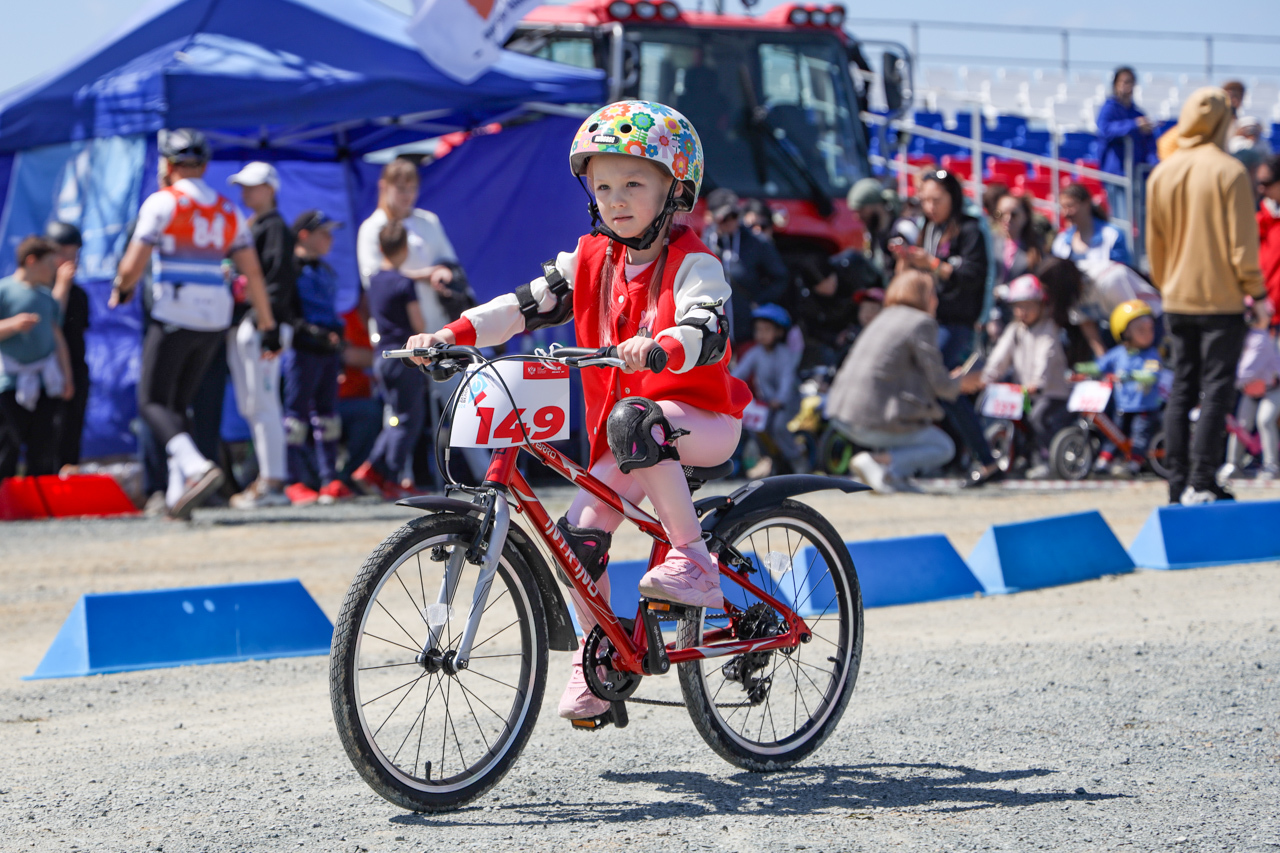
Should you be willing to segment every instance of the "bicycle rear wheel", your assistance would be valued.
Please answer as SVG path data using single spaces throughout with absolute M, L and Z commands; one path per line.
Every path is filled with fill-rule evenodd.
M 756 568 L 751 582 L 804 617 L 812 633 L 811 641 L 789 649 L 691 661 L 678 666 L 685 702 L 697 730 L 716 753 L 737 766 L 756 771 L 780 769 L 796 763 L 817 749 L 837 726 L 853 691 L 859 669 L 863 635 L 862 605 L 857 575 L 847 549 L 828 521 L 809 506 L 789 500 L 743 519 L 724 532 L 723 538 Z M 721 584 L 727 600 L 744 612 L 735 631 L 738 639 L 751 639 L 786 631 L 778 611 L 727 579 Z M 706 629 L 723 625 L 723 619 L 707 619 L 705 610 L 692 610 L 678 625 L 677 648 L 699 646 Z
M 511 544 L 504 549 L 466 669 L 459 669 L 451 663 L 467 620 L 479 567 L 463 560 L 460 580 L 444 609 L 437 602 L 451 553 L 471 546 L 480 522 L 469 516 L 438 514 L 416 519 L 393 533 L 367 560 L 349 590 L 335 626 L 330 669 L 331 702 L 340 738 L 356 770 L 377 793 L 398 806 L 415 811 L 442 811 L 455 808 L 487 792 L 505 775 L 530 737 L 543 699 L 547 666 L 546 623 L 532 572 Z M 431 648 L 428 618 L 438 627 L 438 641 Z

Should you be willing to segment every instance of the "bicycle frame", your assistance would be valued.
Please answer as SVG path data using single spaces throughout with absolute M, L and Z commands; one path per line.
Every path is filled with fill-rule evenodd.
M 574 553 L 515 464 L 522 449 L 528 452 L 545 465 L 622 515 L 655 540 L 650 559 L 651 567 L 664 559 L 670 546 L 658 521 L 620 496 L 588 472 L 545 443 L 532 442 L 530 446 L 511 447 L 495 450 L 482 487 L 504 490 L 513 496 L 517 512 L 526 515 L 571 582 L 580 599 L 591 611 L 615 651 L 615 669 L 640 675 L 648 674 L 643 667 L 648 645 L 642 614 L 638 611 L 632 632 L 628 632 Z M 736 570 L 717 560 L 722 578 L 730 580 L 775 609 L 785 620 L 788 630 L 784 633 L 761 639 L 734 641 L 731 628 L 719 628 L 706 632 L 701 646 L 675 650 L 672 643 L 666 646 L 669 662 L 680 663 L 708 658 L 793 647 L 807 640 L 810 632 L 806 622 L 789 608 L 753 584 L 745 571 Z M 724 609 L 732 621 L 738 617 L 739 610 L 726 601 Z

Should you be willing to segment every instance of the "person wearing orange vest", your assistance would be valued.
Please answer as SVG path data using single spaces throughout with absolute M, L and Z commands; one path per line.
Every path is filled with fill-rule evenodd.
M 727 371 L 731 354 L 725 305 L 731 294 L 721 262 L 688 227 L 671 225 L 675 211 L 691 209 L 702 179 L 703 151 L 695 130 L 685 117 L 663 104 L 630 100 L 606 106 L 586 119 L 573 141 L 569 160 L 574 176 L 588 179 L 593 232 L 579 240 L 577 249 L 543 265 L 545 275 L 507 295 L 467 311 L 438 333 L 411 336 L 407 348 L 456 343 L 492 347 L 521 332 L 574 321 L 578 347 L 616 346 L 627 368 L 582 371 L 592 474 L 632 502 L 648 496 L 672 546 L 666 559 L 640 579 L 639 590 L 646 597 L 703 607 L 722 606 L 718 570 L 705 545 L 681 465 L 714 466 L 729 460 L 740 438 L 742 412 L 751 399 L 750 389 Z M 558 525 L 605 597 L 609 594 L 605 556 L 622 517 L 581 490 Z M 591 693 L 582 674 L 581 649 L 559 708 L 561 717 L 584 720 L 605 713 L 609 704 Z M 659 347 L 669 356 L 666 370 L 656 375 L 645 369 L 647 354 Z M 580 626 L 589 633 L 596 624 L 587 607 L 573 595 Z
M 132 239 L 119 265 L 108 305 L 112 309 L 130 299 L 149 264 L 152 276 L 146 299 L 149 316 L 144 337 L 138 392 L 139 413 L 167 451 L 169 474 L 166 505 L 171 517 L 185 519 L 223 482 L 223 471 L 200 453 L 191 437 L 187 409 L 231 321 L 234 299 L 221 262 L 228 256 L 246 278 L 248 298 L 256 310 L 264 348 L 271 358 L 280 348 L 279 336 L 250 231 L 236 207 L 202 180 L 212 152 L 208 142 L 198 130 L 159 131 L 159 151 L 172 182 L 144 200 Z

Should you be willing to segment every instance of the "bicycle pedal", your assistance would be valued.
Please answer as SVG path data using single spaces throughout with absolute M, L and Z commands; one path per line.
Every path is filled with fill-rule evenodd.
M 671 621 L 677 621 L 689 615 L 691 610 L 696 610 L 696 608 L 690 608 L 685 605 L 671 602 L 648 600 L 646 604 L 646 614 L 653 617 L 662 622 Z
M 647 673 L 653 675 L 665 674 L 669 670 L 670 665 L 660 624 L 664 614 L 669 613 L 671 608 L 680 606 L 665 602 L 642 599 L 642 607 L 641 611 L 647 638 L 647 649 L 643 665 Z
M 570 720 L 572 727 L 582 731 L 596 731 L 612 723 L 619 729 L 626 727 L 630 721 L 624 702 L 613 702 L 610 709 L 602 714 L 590 718 Z

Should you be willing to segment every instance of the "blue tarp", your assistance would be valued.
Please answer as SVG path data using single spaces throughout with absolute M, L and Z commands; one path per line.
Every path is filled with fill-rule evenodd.
M 215 141 L 230 159 L 237 155 L 227 149 L 243 148 L 247 159 L 333 159 L 477 125 L 531 102 L 584 103 L 604 101 L 603 73 L 507 53 L 493 69 L 471 84 L 458 83 L 427 62 L 404 32 L 407 17 L 373 0 L 157 0 L 119 33 L 67 67 L 0 97 L 0 153 L 97 137 L 150 133 L 164 127 L 196 127 L 216 132 Z

